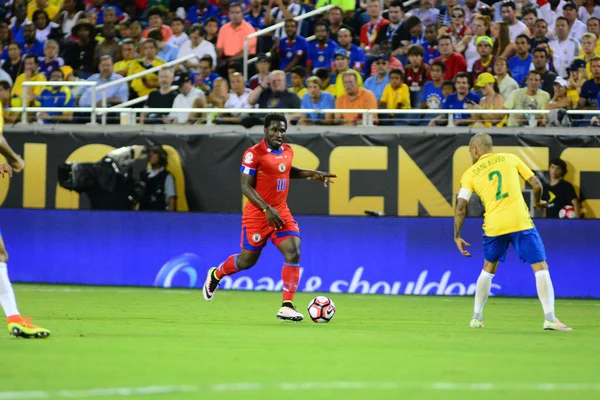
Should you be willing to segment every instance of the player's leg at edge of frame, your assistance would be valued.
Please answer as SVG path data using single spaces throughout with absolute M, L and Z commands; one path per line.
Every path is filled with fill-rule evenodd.
M 9 334 L 17 337 L 28 338 L 45 338 L 50 336 L 50 331 L 44 328 L 31 324 L 31 318 L 25 318 L 21 316 L 17 306 L 16 300 L 13 288 L 8 276 L 7 265 L 8 255 L 0 232 L 0 303 L 7 318 L 7 325 Z

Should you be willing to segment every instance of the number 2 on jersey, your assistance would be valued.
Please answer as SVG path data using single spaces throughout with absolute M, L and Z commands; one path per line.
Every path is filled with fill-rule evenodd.
M 493 171 L 488 174 L 489 181 L 493 180 L 495 175 L 497 178 L 497 182 L 496 201 L 497 201 L 501 200 L 507 197 L 508 197 L 508 193 L 502 193 L 502 174 L 498 171 Z
M 287 179 L 277 179 L 277 191 L 279 192 L 284 192 L 287 186 Z

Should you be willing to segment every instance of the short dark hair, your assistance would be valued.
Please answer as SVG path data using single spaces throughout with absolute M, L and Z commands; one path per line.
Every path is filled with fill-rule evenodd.
M 421 45 L 413 44 L 412 44 L 408 47 L 407 52 L 407 56 L 412 55 L 424 57 L 424 50 L 422 46 Z
M 266 115 L 264 122 L 264 129 L 268 128 L 273 121 L 280 121 L 285 123 L 285 129 L 287 129 L 288 123 L 286 118 L 284 114 L 280 113 L 270 113 Z
M 533 14 L 537 19 L 538 14 L 535 8 L 528 6 L 524 8 L 521 13 L 523 17 L 529 14 Z
M 394 75 L 399 75 L 402 80 L 404 78 L 404 74 L 402 70 L 395 68 L 396 69 L 392 69 L 389 73 L 389 76 Z
M 547 50 L 543 48 L 539 47 L 537 47 L 532 51 L 532 55 L 535 55 L 535 53 L 542 52 L 543 52 L 546 58 L 549 58 L 549 55 Z
M 519 34 L 515 39 L 515 43 L 517 39 L 522 38 L 526 40 L 529 45 L 530 41 L 529 43 L 529 37 L 525 34 Z
M 143 47 L 146 43 L 151 43 L 154 47 L 154 48 L 158 50 L 158 44 L 156 40 L 154 38 L 148 37 L 141 43 Z
M 566 22 L 569 27 L 570 24 L 567 18 L 563 16 L 558 16 L 555 20 L 555 25 L 557 21 L 562 20 Z
M 416 26 L 420 24 L 422 24 L 422 20 L 417 16 L 416 15 L 412 15 L 406 19 L 403 24 L 404 25 L 406 26 L 406 30 L 409 31 Z
M 296 27 L 298 26 L 298 22 L 294 19 L 293 18 L 289 18 L 284 21 L 284 25 L 289 23 L 290 22 L 294 23 Z
M 547 25 L 548 25 L 547 21 L 541 18 L 537 18 L 539 19 L 536 19 L 535 23 L 537 24 L 539 22 L 543 22 Z
M 443 73 L 445 73 L 446 69 L 445 65 L 441 60 L 437 60 L 433 62 L 432 61 L 431 67 L 436 66 L 440 67 Z
M 18 47 L 21 51 L 23 46 L 18 42 L 14 40 L 13 40 L 9 42 L 7 47 L 11 45 L 15 45 L 18 46 Z
M 161 29 L 157 28 L 153 28 L 148 34 L 148 38 L 151 38 L 157 41 L 158 41 L 162 42 L 164 39 L 164 37 Z
M 219 20 L 218 19 L 214 17 L 211 17 L 209 18 L 205 21 L 204 26 L 206 26 L 209 22 L 213 22 L 218 24 L 219 22 Z
M 444 34 L 437 37 L 438 44 L 441 40 L 447 39 L 445 40 L 450 40 L 453 44 L 453 40 L 451 36 L 446 34 Z
M 320 20 L 315 23 L 314 28 L 316 29 L 317 26 L 324 26 L 327 31 L 327 33 L 330 33 L 330 28 L 329 24 L 325 21 L 324 20 Z
M 32 54 L 26 54 L 23 58 L 23 63 L 28 59 L 33 59 L 36 64 L 39 64 L 37 55 Z
M 403 7 L 402 6 L 402 2 L 397 0 L 395 0 L 389 4 L 388 8 L 395 7 L 395 8 L 397 7 L 401 8 L 402 11 L 404 11 Z
M 442 87 L 447 86 L 451 86 L 454 92 L 455 88 L 455 84 L 454 81 L 450 80 L 446 80 L 442 82 Z
M 213 60 L 211 56 L 210 55 L 206 55 L 202 57 L 201 57 L 199 61 L 199 63 L 204 61 L 208 62 L 210 67 L 212 68 L 213 66 Z
M 319 68 L 315 71 L 314 75 L 318 77 L 323 81 L 327 80 L 325 79 L 330 79 L 330 70 L 327 68 Z
M 303 80 L 306 76 L 306 69 L 300 66 L 294 66 L 290 71 L 290 73 L 293 73 L 299 75 Z
M 147 18 L 148 16 L 148 18 L 152 16 L 157 15 L 164 19 L 164 13 L 161 7 L 152 7 L 148 12 Z
M 10 91 L 11 87 L 9 83 L 5 80 L 1 80 L 0 83 L 0 88 L 2 88 L 4 90 Z
M 600 18 L 598 18 L 593 16 L 589 18 L 587 22 L 589 23 L 590 20 L 597 20 L 600 24 Z M 587 23 L 586 24 L 587 26 Z
M 509 7 L 513 9 L 514 10 L 516 10 L 516 6 L 515 2 L 511 1 L 503 1 L 501 7 L 502 8 Z
M 541 80 L 542 75 L 541 74 L 541 73 L 535 70 L 530 70 L 532 71 L 529 71 L 527 76 L 534 74 L 539 76 Z
M 243 14 L 243 9 L 242 5 L 238 4 L 240 3 L 234 2 L 232 3 L 231 3 L 229 7 L 229 11 L 231 11 L 231 9 L 235 7 L 239 7 Z
M 185 25 L 186 21 L 183 19 L 179 17 L 173 17 L 171 20 L 171 25 L 174 22 L 180 22 Z
M 567 165 L 565 161 L 559 158 L 555 158 L 550 161 L 549 165 L 555 165 L 561 168 L 562 174 L 562 176 L 565 176 L 567 174 L 568 168 L 567 170 Z
M 472 77 L 470 73 L 466 72 L 459 72 L 456 76 L 454 80 L 456 81 L 459 78 L 466 78 L 470 84 L 472 80 Z
M 202 38 L 205 34 L 205 33 L 204 29 L 201 24 L 197 23 L 191 26 L 188 33 L 189 34 L 191 35 L 192 33 L 197 32 Z

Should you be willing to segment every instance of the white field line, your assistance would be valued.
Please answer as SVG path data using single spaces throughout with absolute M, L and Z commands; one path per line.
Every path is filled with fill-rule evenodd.
M 565 392 L 580 391 L 595 392 L 600 391 L 600 383 L 494 383 L 490 382 L 468 383 L 444 382 L 421 383 L 417 382 L 313 382 L 287 383 L 283 382 L 274 384 L 256 383 L 237 383 L 219 384 L 206 386 L 190 385 L 153 386 L 131 388 L 103 388 L 76 390 L 0 392 L 0 400 L 14 400 L 60 398 L 86 398 L 120 396 L 124 397 L 150 395 L 188 393 L 213 393 L 263 391 L 309 391 L 332 390 L 400 390 L 459 391 L 522 391 L 537 392 L 560 391 Z

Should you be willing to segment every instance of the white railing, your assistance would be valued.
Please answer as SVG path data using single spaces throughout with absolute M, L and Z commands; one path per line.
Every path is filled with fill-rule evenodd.
M 211 125 L 213 115 L 221 113 L 228 114 L 267 114 L 273 112 L 278 112 L 286 114 L 306 114 L 310 113 L 329 114 L 362 114 L 362 126 L 373 125 L 373 115 L 383 114 L 404 115 L 448 115 L 448 123 L 452 123 L 452 114 L 497 114 L 501 115 L 520 114 L 532 114 L 539 115 L 548 114 L 550 110 L 502 110 L 432 109 L 406 109 L 402 110 L 374 109 L 323 109 L 319 110 L 309 109 L 249 109 L 245 108 L 237 109 L 199 108 L 157 108 L 95 107 L 90 107 L 15 107 L 4 109 L 9 112 L 22 112 L 26 111 L 35 112 L 76 112 L 129 113 L 174 113 L 178 112 L 206 114 L 207 125 Z M 567 110 L 568 115 L 600 115 L 600 110 Z M 130 122 L 135 124 L 135 118 L 129 118 Z
M 107 96 L 106 91 L 107 89 L 120 84 L 132 81 L 133 80 L 161 70 L 165 68 L 169 68 L 187 61 L 193 58 L 199 58 L 194 54 L 190 54 L 184 57 L 179 58 L 156 67 L 151 68 L 146 70 L 123 78 L 118 80 L 99 85 L 96 88 L 97 91 L 102 91 L 102 105 L 105 109 L 107 106 Z M 105 125 L 106 123 L 106 114 L 102 114 L 102 124 Z M 95 105 L 96 101 L 95 92 L 94 93 L 93 102 Z M 95 122 L 95 114 L 92 117 L 93 122 Z
M 248 67 L 249 45 L 249 41 L 254 38 L 259 37 L 274 31 L 284 26 L 285 22 L 280 22 L 270 26 L 261 30 L 255 32 L 245 37 L 244 41 L 243 54 L 243 74 L 246 81 L 248 80 Z M 324 13 L 328 11 L 335 6 L 333 5 L 330 5 L 311 11 L 307 13 L 301 14 L 293 18 L 296 21 L 300 21 L 310 17 Z
M 34 86 L 71 86 L 75 87 L 80 86 L 92 86 L 92 92 L 95 97 L 96 93 L 96 82 L 78 81 L 40 81 L 42 82 L 34 81 L 27 81 L 22 83 L 22 103 L 22 112 L 21 121 L 23 124 L 27 124 L 27 114 L 28 104 L 27 87 Z M 95 114 L 92 110 L 92 123 L 95 123 Z M 66 108 L 62 108 L 58 111 L 69 112 Z M 45 107 L 42 111 L 48 111 Z M 94 109 L 96 104 L 93 104 Z M 54 110 L 49 112 L 55 112 Z M 80 110 L 76 108 L 74 109 Z

